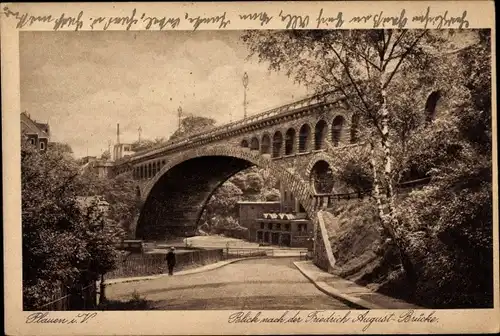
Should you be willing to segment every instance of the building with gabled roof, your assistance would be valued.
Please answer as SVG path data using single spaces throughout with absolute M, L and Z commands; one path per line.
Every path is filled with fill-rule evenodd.
M 35 120 L 31 119 L 30 115 L 26 112 L 22 112 L 20 116 L 21 126 L 21 133 L 24 138 L 30 143 L 35 146 L 38 150 L 43 151 L 47 150 L 48 145 L 50 138 L 50 126 L 46 123 L 40 123 Z
M 239 208 L 239 223 L 248 229 L 249 234 L 248 239 L 253 242 L 278 246 L 301 247 L 305 247 L 309 248 L 312 246 L 313 228 L 313 224 L 307 216 L 305 210 L 291 192 L 282 185 L 280 185 L 280 200 L 271 202 L 260 201 L 248 202 L 238 202 Z

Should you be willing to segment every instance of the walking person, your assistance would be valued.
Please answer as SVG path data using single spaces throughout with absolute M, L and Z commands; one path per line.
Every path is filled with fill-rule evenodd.
M 168 273 L 170 276 L 173 275 L 173 270 L 175 266 L 176 262 L 175 249 L 174 247 L 171 247 L 169 252 L 167 253 L 166 258 L 168 269 Z

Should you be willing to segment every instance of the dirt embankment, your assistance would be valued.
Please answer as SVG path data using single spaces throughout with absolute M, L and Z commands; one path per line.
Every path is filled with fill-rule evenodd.
M 335 211 L 327 215 L 326 225 L 332 248 L 336 261 L 334 273 L 340 276 L 377 291 L 384 292 L 391 291 L 399 297 L 404 298 L 405 294 L 397 295 L 394 291 L 394 279 L 398 278 L 398 273 L 400 272 L 399 259 L 393 250 L 385 245 L 379 232 L 379 222 L 375 205 L 372 199 L 367 198 L 360 200 L 352 200 L 338 206 Z

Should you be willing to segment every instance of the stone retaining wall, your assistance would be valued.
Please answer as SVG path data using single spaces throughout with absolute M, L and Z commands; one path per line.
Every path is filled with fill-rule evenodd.
M 315 228 L 314 239 L 315 237 L 314 246 L 314 252 L 313 261 L 315 265 L 327 272 L 332 272 L 334 268 L 335 264 L 335 260 L 331 246 L 328 234 L 325 223 L 325 219 L 330 221 L 333 218 L 327 217 L 325 218 L 325 211 L 318 211 L 316 215 L 314 220 Z

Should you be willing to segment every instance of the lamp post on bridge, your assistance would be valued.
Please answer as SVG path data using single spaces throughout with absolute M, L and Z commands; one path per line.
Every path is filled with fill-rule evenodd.
M 182 108 L 180 105 L 178 108 L 178 127 L 180 130 L 181 124 Z

